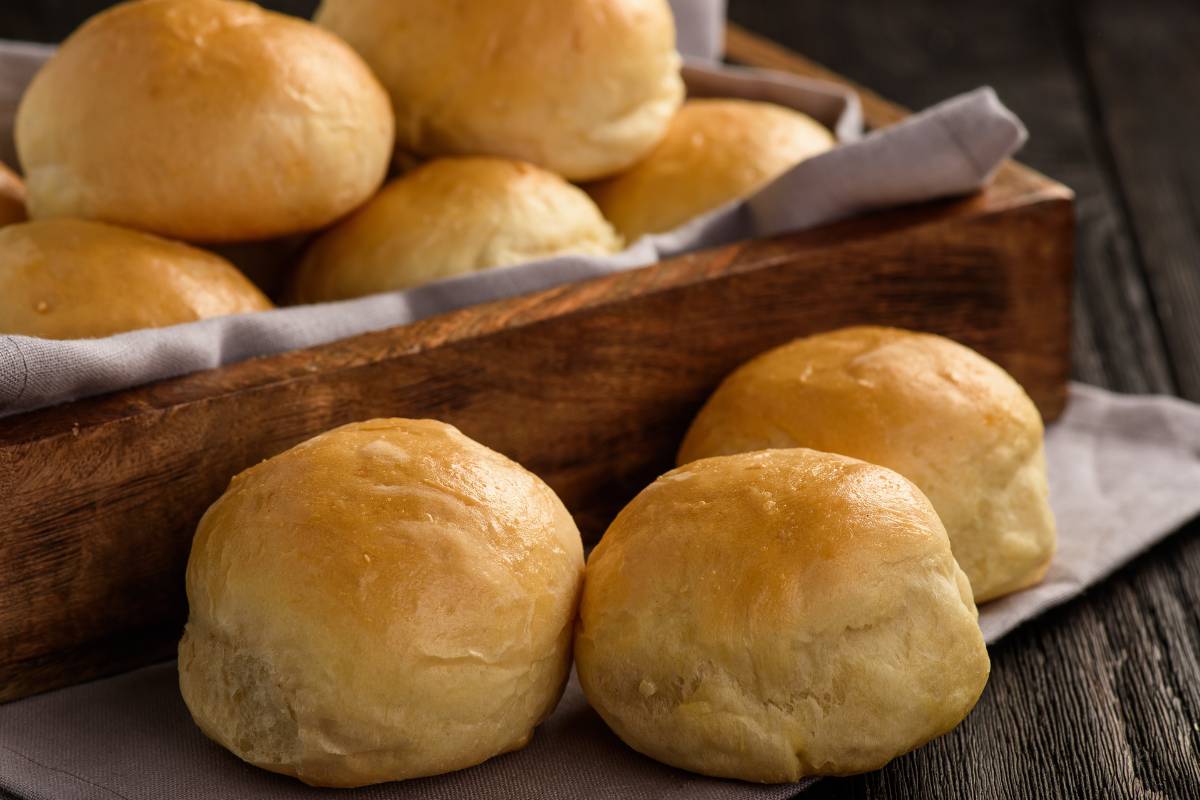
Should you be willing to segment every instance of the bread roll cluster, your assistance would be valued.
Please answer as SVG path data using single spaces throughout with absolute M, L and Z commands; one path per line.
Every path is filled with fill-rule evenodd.
M 143 0 L 122 3 L 93 17 L 70 36 L 35 76 L 17 108 L 15 142 L 27 185 L 27 212 L 39 227 L 18 236 L 39 241 L 39 250 L 6 253 L 0 281 L 33 280 L 29 290 L 0 297 L 0 331 L 54 338 L 82 338 L 270 307 L 263 297 L 230 290 L 231 279 L 209 280 L 216 268 L 197 269 L 201 259 L 192 247 L 172 246 L 143 233 L 202 244 L 247 242 L 307 233 L 330 224 L 366 201 L 382 182 L 391 156 L 395 125 L 388 96 L 363 60 L 341 39 L 308 22 L 233 0 Z M 72 297 L 87 313 L 46 315 L 52 296 Z M 105 227 L 77 237 L 84 221 Z M 234 268 L 214 255 L 203 258 L 220 263 L 222 275 Z M 130 264 L 121 271 L 112 265 L 123 256 Z M 83 286 L 98 287 L 88 298 Z M 118 277 L 133 283 L 107 284 Z
M 697 416 L 680 451 L 680 466 L 646 488 L 616 517 L 584 566 L 578 530 L 551 488 L 515 464 L 438 421 L 378 420 L 336 428 L 240 474 L 200 522 L 186 573 L 190 615 L 180 650 L 180 681 L 186 704 L 205 733 L 247 761 L 316 785 L 349 786 L 438 774 L 521 747 L 558 701 L 573 655 L 581 686 L 593 707 L 627 745 L 666 764 L 713 776 L 772 783 L 871 770 L 957 726 L 979 699 L 991 669 L 975 602 L 1038 581 L 1053 550 L 1040 418 L 1019 385 L 984 357 L 941 337 L 883 328 L 852 328 L 802 339 L 760 356 L 732 373 Z
M 908 478 L 928 497 L 946 527 L 954 554 L 971 582 L 976 600 L 982 602 L 1028 587 L 1042 579 L 1054 551 L 1055 526 L 1048 502 L 1042 423 L 1039 412 L 1021 386 L 1000 367 L 966 347 L 939 336 L 877 327 L 856 327 L 798 340 L 759 356 L 730 375 L 708 401 L 691 426 L 679 452 L 679 464 L 710 457 L 769 448 L 803 447 L 845 454 L 892 469 Z
M 14 136 L 25 182 L 0 170 L 0 222 L 86 220 L 203 246 L 230 260 L 277 301 L 320 302 L 407 288 L 492 268 L 568 254 L 610 255 L 647 233 L 660 233 L 749 194 L 800 161 L 833 145 L 831 133 L 803 114 L 766 103 L 685 99 L 668 0 L 502 0 L 456 4 L 438 0 L 324 0 L 311 23 L 236 0 L 129 0 L 95 16 L 72 34 L 34 77 L 18 109 Z M 164 311 L 184 307 L 206 289 L 200 280 L 184 299 L 171 281 L 155 281 L 132 293 L 100 292 L 94 301 L 129 306 L 153 296 L 154 313 L 138 308 L 97 309 L 62 327 L 23 304 L 32 294 L 0 298 L 0 332 L 59 338 L 104 336 L 123 330 L 191 321 L 194 315 Z M 64 248 L 42 236 L 56 260 L 70 257 L 91 282 L 105 274 L 104 254 Z M 206 307 L 213 316 L 247 311 L 215 289 Z M 10 259 L 5 281 L 38 270 L 39 261 Z M 130 260 L 162 259 L 161 249 L 144 255 L 129 236 Z M 46 273 L 40 285 L 73 277 Z
M 975 604 L 1039 582 L 1054 551 L 1055 530 L 1048 497 L 1041 419 L 1031 400 L 1011 377 L 983 356 L 940 336 L 861 326 L 812 336 L 763 354 L 731 373 L 697 415 L 679 451 L 679 466 L 643 491 L 617 517 L 589 558 L 574 652 L 580 681 L 592 705 L 627 744 L 664 763 L 714 776 L 770 783 L 871 770 L 956 726 L 976 704 L 990 671 Z

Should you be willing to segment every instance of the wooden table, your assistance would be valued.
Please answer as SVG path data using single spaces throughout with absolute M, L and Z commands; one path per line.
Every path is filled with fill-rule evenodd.
M 1067 2 L 1039 0 L 960 4 L 915 0 L 730 0 L 731 18 L 913 108 L 981 84 L 991 84 L 1027 124 L 1033 137 L 1020 159 L 1077 190 L 1080 231 L 1074 346 L 1076 378 L 1120 391 L 1170 393 L 1200 402 L 1200 158 L 1194 154 L 1200 132 L 1200 4 L 1181 0 Z M 976 711 L 954 732 L 870 775 L 821 782 L 803 798 L 907 798 L 1200 797 L 1200 524 L 1199 520 L 1069 605 L 1026 625 L 992 650 L 993 677 Z M 46 0 L 0 8 L 0 37 L 54 41 L 107 2 L 101 0 Z M 304 14 L 316 4 L 309 0 L 265 4 Z

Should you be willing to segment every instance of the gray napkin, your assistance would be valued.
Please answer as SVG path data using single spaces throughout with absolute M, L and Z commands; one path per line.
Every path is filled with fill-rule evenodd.
M 687 56 L 715 61 L 722 57 L 724 46 L 724 22 L 726 15 L 726 0 L 669 0 L 676 23 L 676 45 L 680 52 Z
M 719 209 L 666 234 L 645 237 L 611 257 L 567 256 L 472 274 L 409 290 L 354 300 L 220 318 L 90 340 L 55 341 L 0 334 L 0 416 L 33 409 L 264 355 L 321 344 L 364 332 L 402 324 L 450 310 L 640 266 L 694 249 L 815 226 L 869 210 L 974 192 L 986 184 L 1000 163 L 1023 143 L 1026 135 L 1021 124 L 986 87 L 947 101 L 895 125 L 861 137 L 861 113 L 856 95 L 837 85 L 781 73 L 691 62 L 685 72 L 690 91 L 698 95 L 730 95 L 769 100 L 807 112 L 834 130 L 843 144 L 836 149 L 802 163 L 747 200 Z M 45 57 L 46 48 L 0 45 L 0 141 L 10 123 L 18 93 L 12 83 L 27 80 L 33 63 Z
M 0 706 L 0 789 L 38 800 L 112 797 L 126 800 L 224 798 L 375 800 L 419 798 L 610 798 L 624 800 L 752 800 L 790 797 L 805 785 L 763 786 L 705 778 L 660 765 L 623 746 L 588 707 L 574 679 L 554 715 L 540 727 L 529 747 L 455 774 L 353 790 L 318 790 L 246 765 L 206 739 L 192 723 L 179 695 L 174 662 Z M 1074 596 L 1200 512 L 1200 407 L 1171 398 L 1122 396 L 1074 384 L 1066 415 L 1047 432 L 1052 504 L 1058 518 L 1060 549 L 1042 585 L 984 606 L 980 622 L 989 642 L 994 642 L 1018 624 Z

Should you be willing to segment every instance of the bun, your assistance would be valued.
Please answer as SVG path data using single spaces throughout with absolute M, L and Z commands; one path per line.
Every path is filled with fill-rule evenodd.
M 749 195 L 805 159 L 830 149 L 836 143 L 831 133 L 810 117 L 782 106 L 761 102 L 726 99 L 700 99 L 687 101 L 671 122 L 664 139 L 641 161 L 626 172 L 588 188 L 596 203 L 629 243 L 647 234 L 669 232 L 695 217 Z
M 854 327 L 801 339 L 766 353 L 739 368 L 722 383 L 693 422 L 679 453 L 679 463 L 716 455 L 778 447 L 808 447 L 848 455 L 893 469 L 915 483 L 929 498 L 947 528 L 955 556 L 969 578 L 978 603 L 1036 584 L 1044 574 L 1055 548 L 1055 525 L 1048 499 L 1041 416 L 1025 392 L 1003 369 L 971 350 L 939 336 L 878 327 Z
M 179 649 L 180 689 L 194 719 L 208 736 L 252 764 L 320 786 L 348 787 L 448 772 L 524 746 L 560 698 L 569 671 L 571 634 L 582 577 L 582 542 L 571 517 L 551 489 L 531 473 L 445 424 L 430 420 L 383 419 L 347 425 L 322 434 L 239 474 L 199 523 L 186 573 L 190 615 Z
M 324 0 L 315 15 L 316 22 L 343 37 L 361 53 L 390 91 L 396 115 L 399 148 L 427 156 L 487 154 L 529 161 L 576 181 L 598 178 L 626 169 L 658 142 L 684 94 L 670 8 L 666 0 L 492 0 L 454 4 L 439 0 Z
M 0 227 L 23 221 L 27 218 L 25 203 L 26 192 L 24 184 L 16 173 L 4 164 L 0 162 Z
M 302 302 L 335 300 L 400 289 L 471 272 L 570 253 L 607 255 L 620 249 L 620 240 L 585 193 L 553 174 L 529 164 L 493 158 L 452 158 L 431 161 L 390 183 L 363 208 L 316 240 L 307 252 L 295 276 L 292 298 Z
M 393 119 L 386 92 L 349 46 L 308 22 L 230 0 L 143 0 L 123 3 L 92 18 L 67 39 L 36 76 L 21 101 L 16 117 L 16 144 L 28 184 L 30 213 L 35 218 L 70 216 L 101 220 L 190 241 L 215 243 L 266 239 L 325 226 L 366 200 L 382 182 L 393 149 Z
M 713 776 L 772 783 L 871 770 L 953 728 L 973 708 L 988 678 L 989 661 L 968 582 L 953 559 L 944 529 L 925 497 L 910 483 L 888 469 L 809 449 L 767 451 L 701 460 L 667 473 L 635 498 L 617 517 L 589 558 L 575 646 L 578 677 L 591 704 L 627 745 L 666 764 Z
M 218 316 L 271 309 L 271 302 L 227 261 L 203 250 L 101 223 L 63 219 L 20 223 L 0 228 L 0 333 L 63 339 L 102 337 L 141 328 L 165 326 Z

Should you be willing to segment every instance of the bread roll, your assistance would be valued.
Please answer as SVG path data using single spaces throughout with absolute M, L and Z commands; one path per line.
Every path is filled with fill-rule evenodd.
M 375 70 L 392 96 L 399 148 L 424 155 L 496 155 L 535 163 L 573 180 L 594 179 L 623 170 L 645 154 L 661 138 L 684 93 L 671 13 L 667 0 L 495 0 L 451 3 L 439 0 L 323 0 L 315 21 L 349 41 Z
M 524 746 L 561 696 L 569 670 L 571 635 L 583 570 L 581 540 L 571 517 L 550 487 L 520 466 L 435 420 L 384 419 L 347 425 L 322 434 L 239 474 L 199 523 L 186 572 L 190 615 L 179 649 L 180 684 L 185 702 L 203 732 L 247 762 L 321 786 L 347 787 L 448 772 Z
M 449 277 L 568 253 L 607 254 L 620 249 L 620 240 L 585 193 L 551 173 L 526 163 L 493 158 L 449 158 L 431 161 L 390 183 L 361 210 L 318 238 L 308 250 L 295 276 L 292 298 L 300 302 L 334 300 L 411 287 Z
M 680 464 L 710 456 L 776 447 L 808 447 L 848 455 L 893 469 L 915 483 L 929 498 L 947 528 L 954 553 L 971 582 L 978 603 L 1027 587 L 1042 578 L 1055 548 L 1055 524 L 1049 505 L 1041 417 L 1027 394 L 1003 369 L 971 350 L 939 336 L 878 327 L 854 327 L 801 339 L 757 357 L 728 376 L 691 425 L 678 456 Z
M 230 0 L 143 0 L 121 4 L 92 18 L 68 38 L 34 78 L 18 108 L 15 131 L 17 150 L 28 182 L 30 214 L 36 218 L 71 216 L 102 220 L 185 240 L 214 243 L 264 239 L 323 227 L 365 201 L 381 183 L 392 152 L 393 119 L 386 93 L 360 58 L 344 42 L 308 22 Z
M 0 332 L 54 339 L 102 337 L 141 328 L 165 326 L 223 315 L 271 309 L 271 302 L 227 261 L 203 250 L 102 223 L 68 219 L 29 221 L 0 228 Z
M 666 474 L 641 493 L 620 513 L 588 560 L 575 648 L 579 679 L 592 706 L 629 746 L 664 763 L 712 776 L 772 783 L 870 770 L 952 728 L 974 707 L 989 675 L 989 661 L 968 582 L 953 559 L 943 526 L 927 500 L 912 484 L 889 470 L 845 457 L 803 449 L 765 451 L 696 461 Z
M 25 203 L 26 191 L 23 181 L 6 165 L 0 162 L 0 227 L 23 221 L 27 218 Z
M 588 189 L 606 217 L 630 243 L 645 234 L 668 232 L 695 217 L 749 195 L 800 162 L 829 149 L 835 144 L 832 134 L 813 119 L 801 113 L 770 103 L 728 99 L 690 99 L 671 122 L 665 138 L 641 161 L 627 171 Z

